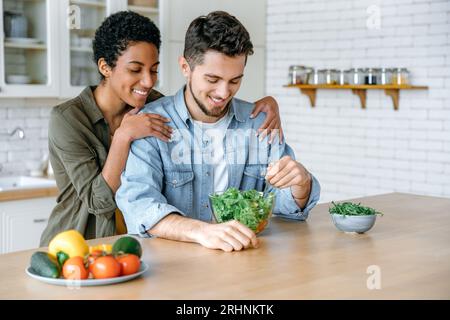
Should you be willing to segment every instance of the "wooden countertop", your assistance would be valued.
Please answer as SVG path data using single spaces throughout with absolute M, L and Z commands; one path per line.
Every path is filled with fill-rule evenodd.
M 349 299 L 450 299 L 450 199 L 395 193 L 351 200 L 381 210 L 385 215 L 377 218 L 374 228 L 364 235 L 342 233 L 335 228 L 328 214 L 329 204 L 322 204 L 313 209 L 307 222 L 288 221 L 278 218 L 273 218 L 268 228 L 260 236 L 261 248 L 229 253 L 206 249 L 199 245 L 158 239 L 142 239 L 143 249 L 143 260 L 150 265 L 150 270 L 142 277 L 129 282 L 109 286 L 72 289 L 45 284 L 28 277 L 25 273 L 32 251 L 0 255 L 0 299 Z M 371 265 L 379 269 L 381 289 L 369 290 L 367 286 L 368 278 L 375 276 L 366 272 Z M 114 238 L 99 239 L 93 242 L 114 242 Z
M 0 192 L 0 202 L 4 201 L 23 200 L 35 198 L 50 197 L 57 196 L 59 192 L 57 186 L 53 187 L 26 189 L 13 190 L 3 191 Z

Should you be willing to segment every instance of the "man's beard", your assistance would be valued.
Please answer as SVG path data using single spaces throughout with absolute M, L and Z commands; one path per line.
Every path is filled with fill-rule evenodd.
M 227 113 L 230 107 L 231 101 L 227 104 L 223 110 L 218 110 L 216 113 L 213 108 L 213 110 L 208 110 L 205 105 L 201 103 L 199 99 L 194 95 L 191 84 L 191 81 L 189 81 L 189 89 L 192 96 L 194 100 L 200 109 L 206 116 L 220 119 L 221 118 Z

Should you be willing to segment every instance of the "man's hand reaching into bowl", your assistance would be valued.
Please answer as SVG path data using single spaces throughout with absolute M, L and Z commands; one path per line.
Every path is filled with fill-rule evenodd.
M 310 173 L 305 169 L 303 165 L 293 159 L 289 156 L 285 156 L 274 163 L 269 164 L 266 175 L 266 181 L 276 188 L 282 189 L 290 187 L 292 195 L 299 207 L 304 208 L 310 195 L 312 178 Z

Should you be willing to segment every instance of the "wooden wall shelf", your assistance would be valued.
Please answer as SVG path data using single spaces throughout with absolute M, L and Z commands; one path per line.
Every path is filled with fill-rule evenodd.
M 385 91 L 385 94 L 391 97 L 393 102 L 394 110 L 398 110 L 399 106 L 399 90 L 425 90 L 429 88 L 426 86 L 396 85 L 330 85 L 322 84 L 318 85 L 300 84 L 296 84 L 294 85 L 287 85 L 284 87 L 292 88 L 296 88 L 300 89 L 301 93 L 308 96 L 311 104 L 311 108 L 315 106 L 316 98 L 316 93 L 317 89 L 351 89 L 354 95 L 359 96 L 362 108 L 365 109 L 366 107 L 366 94 L 367 90 L 382 89 Z

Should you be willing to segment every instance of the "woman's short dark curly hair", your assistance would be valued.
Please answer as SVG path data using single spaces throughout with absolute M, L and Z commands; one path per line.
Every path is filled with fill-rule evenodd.
M 205 16 L 201 16 L 192 21 L 187 31 L 185 38 L 184 56 L 192 69 L 195 65 L 203 63 L 204 54 L 209 50 L 214 50 L 231 57 L 242 55 L 249 55 L 253 54 L 253 45 L 250 39 L 250 35 L 246 29 L 237 18 L 224 11 L 214 11 Z
M 128 48 L 129 44 L 144 41 L 155 45 L 159 53 L 161 42 L 161 38 L 159 29 L 150 19 L 134 12 L 130 11 L 121 11 L 108 16 L 96 31 L 93 43 L 93 58 L 96 65 L 99 59 L 104 58 L 106 62 L 111 68 L 115 68 L 118 57 Z

